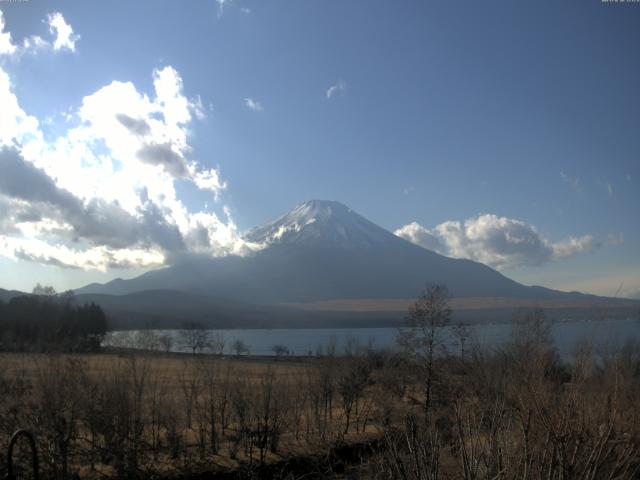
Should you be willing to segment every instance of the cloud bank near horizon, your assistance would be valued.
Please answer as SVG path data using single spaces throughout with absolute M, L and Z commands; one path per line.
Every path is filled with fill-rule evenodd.
M 558 242 L 552 242 L 542 236 L 534 226 L 523 221 L 490 214 L 482 214 L 463 221 L 446 221 L 431 229 L 425 227 L 416 222 L 409 223 L 395 230 L 396 235 L 422 247 L 453 258 L 465 258 L 483 263 L 499 270 L 523 266 L 539 266 L 552 261 L 570 257 L 599 248 L 602 244 L 595 240 L 592 235 L 572 236 Z

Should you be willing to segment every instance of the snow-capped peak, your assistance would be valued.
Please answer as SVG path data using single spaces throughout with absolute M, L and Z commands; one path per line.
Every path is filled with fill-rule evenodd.
M 314 243 L 339 245 L 346 248 L 355 248 L 374 245 L 389 241 L 392 234 L 370 222 L 343 204 L 334 201 L 312 200 L 298 205 L 286 214 L 262 226 L 253 229 L 245 235 L 245 240 L 265 247 L 275 244 L 303 244 Z

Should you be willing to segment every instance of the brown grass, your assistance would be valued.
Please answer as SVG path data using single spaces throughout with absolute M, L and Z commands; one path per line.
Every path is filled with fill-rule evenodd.
M 437 357 L 428 371 L 418 357 L 356 349 L 350 356 L 278 360 L 270 359 L 133 353 L 86 355 L 0 354 L 0 452 L 4 452 L 9 434 L 19 426 L 32 430 L 37 435 L 44 478 L 68 478 L 75 474 L 88 478 L 175 477 L 218 471 L 235 471 L 238 478 L 297 478 L 293 473 L 319 478 L 435 479 L 439 478 L 488 479 L 631 479 L 640 473 L 640 345 L 632 342 L 620 349 L 598 353 L 584 344 L 568 362 L 559 361 L 545 326 L 539 322 L 514 329 L 513 339 L 497 352 L 469 346 L 465 357 Z M 354 445 L 374 439 L 374 446 L 345 461 L 352 464 L 345 474 L 334 470 L 336 458 L 325 454 L 341 444 Z M 431 378 L 431 402 L 425 402 L 425 376 Z M 267 474 L 260 468 L 282 464 L 283 472 Z M 294 468 L 288 461 L 303 457 L 308 459 Z M 0 479 L 4 461 L 0 456 Z M 254 472 L 244 477 L 239 472 Z

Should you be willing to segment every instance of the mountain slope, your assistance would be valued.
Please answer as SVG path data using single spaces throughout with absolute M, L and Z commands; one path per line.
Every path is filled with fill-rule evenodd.
M 287 245 L 292 246 L 301 245 L 321 247 L 337 247 L 350 251 L 358 249 L 368 249 L 384 246 L 396 242 L 398 237 L 379 227 L 339 202 L 313 200 L 301 204 L 295 207 L 288 213 L 262 226 L 252 229 L 245 235 L 245 239 L 253 243 L 271 245 Z
M 565 294 L 538 287 L 527 287 L 511 280 L 487 266 L 469 260 L 448 258 L 410 243 L 379 227 L 338 202 L 316 200 L 303 203 L 279 218 L 247 233 L 246 240 L 263 245 L 263 249 L 250 256 L 209 259 L 198 258 L 147 273 L 131 280 L 118 279 L 103 285 L 93 284 L 78 290 L 77 293 L 127 294 L 146 290 L 167 289 L 252 303 L 273 304 L 349 298 L 414 298 L 427 283 L 445 283 L 456 297 L 494 297 L 547 298 Z

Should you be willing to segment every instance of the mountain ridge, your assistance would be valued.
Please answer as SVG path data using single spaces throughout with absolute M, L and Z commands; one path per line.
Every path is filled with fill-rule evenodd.
M 170 289 L 208 294 L 228 298 L 245 300 L 250 297 L 257 303 L 274 303 L 325 300 L 341 298 L 414 298 L 427 283 L 445 283 L 454 296 L 508 296 L 544 298 L 550 296 L 567 294 L 542 287 L 530 287 L 522 285 L 483 264 L 466 259 L 449 258 L 411 243 L 376 225 L 341 203 L 327 200 L 311 200 L 301 203 L 280 217 L 248 231 L 244 238 L 251 243 L 260 245 L 261 249 L 246 257 L 199 258 L 151 271 L 130 280 L 116 279 L 105 284 L 91 284 L 75 291 L 79 293 L 125 294 L 152 289 Z M 276 284 L 280 284 L 281 292 L 275 292 Z
M 75 291 L 81 296 L 101 294 L 123 296 L 148 291 L 172 291 L 210 299 L 206 302 L 194 298 L 193 302 L 202 306 L 201 317 L 221 311 L 228 312 L 227 304 L 216 307 L 212 299 L 241 303 L 245 310 L 238 316 L 259 324 L 255 317 L 256 308 L 264 310 L 273 322 L 278 315 L 288 319 L 312 315 L 319 323 L 322 315 L 334 315 L 335 322 L 341 312 L 358 312 L 353 306 L 363 300 L 374 307 L 357 313 L 365 320 L 367 315 L 381 319 L 401 319 L 401 313 L 388 306 L 375 309 L 385 299 L 405 300 L 415 298 L 428 283 L 446 284 L 454 298 L 485 298 L 502 299 L 488 308 L 469 307 L 467 311 L 476 310 L 480 316 L 504 307 L 513 309 L 515 305 L 576 305 L 575 311 L 583 311 L 605 298 L 573 292 L 562 292 L 539 286 L 524 286 L 485 265 L 471 260 L 449 258 L 411 243 L 376 225 L 340 202 L 312 200 L 300 204 L 277 218 L 248 231 L 244 239 L 259 247 L 252 255 L 211 258 L 194 257 L 177 264 L 151 271 L 129 280 L 117 279 L 105 284 L 91 284 Z M 330 308 L 317 308 L 318 304 L 335 306 Z M 113 306 L 118 302 L 110 297 L 108 301 Z M 129 296 L 123 303 L 131 304 Z M 390 301 L 389 305 L 403 303 Z

